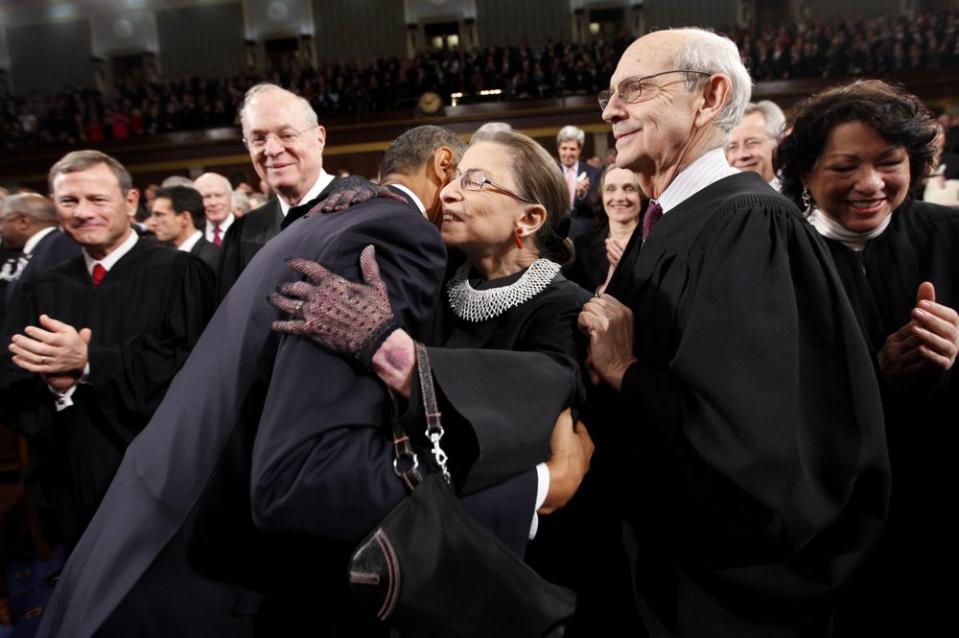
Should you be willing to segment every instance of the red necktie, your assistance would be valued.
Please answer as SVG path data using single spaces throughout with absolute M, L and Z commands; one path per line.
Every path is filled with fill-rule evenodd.
M 221 230 L 219 225 L 214 225 L 213 232 L 213 244 L 220 247 L 222 243 Z
M 662 207 L 660 205 L 656 200 L 650 200 L 642 221 L 641 236 L 643 243 L 647 240 L 653 226 L 663 215 Z
M 107 274 L 107 270 L 100 263 L 96 263 L 93 268 L 92 275 L 92 280 L 95 287 L 99 285 Z

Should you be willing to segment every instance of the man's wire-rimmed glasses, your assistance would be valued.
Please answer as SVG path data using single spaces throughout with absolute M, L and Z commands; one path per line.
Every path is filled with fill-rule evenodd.
M 621 100 L 625 103 L 630 104 L 637 102 L 642 97 L 644 88 L 644 82 L 650 79 L 669 74 L 678 73 L 689 73 L 706 76 L 712 73 L 690 70 L 679 69 L 666 71 L 646 76 L 635 76 L 626 78 L 619 83 L 614 91 L 608 90 L 600 91 L 597 96 L 600 107 L 604 110 L 614 94 L 618 95 Z
M 295 142 L 300 135 L 317 127 L 319 125 L 313 125 L 299 131 L 285 130 L 278 132 L 255 132 L 248 138 L 243 138 L 243 142 L 246 147 L 251 150 L 260 150 L 264 148 L 271 136 L 283 147 L 288 147 L 295 143 Z

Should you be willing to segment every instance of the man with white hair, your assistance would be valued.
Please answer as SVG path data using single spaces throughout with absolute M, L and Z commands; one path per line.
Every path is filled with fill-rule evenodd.
M 580 316 L 580 327 L 589 338 L 590 375 L 602 383 L 591 403 L 590 431 L 603 431 L 594 421 L 604 420 L 612 441 L 597 439 L 598 451 L 621 475 L 613 485 L 634 526 L 638 551 L 636 574 L 640 614 L 650 636 L 823 636 L 829 634 L 837 597 L 872 546 L 884 522 L 889 492 L 889 472 L 879 393 L 870 358 L 827 251 L 796 208 L 756 174 L 736 170 L 726 162 L 723 146 L 726 133 L 738 123 L 750 95 L 750 80 L 732 41 L 699 29 L 660 30 L 638 39 L 626 50 L 599 101 L 616 139 L 617 166 L 633 170 L 652 201 L 602 296 L 587 302 Z
M 217 247 L 221 247 L 226 234 L 235 219 L 232 209 L 232 188 L 228 179 L 224 176 L 216 173 L 209 172 L 201 175 L 194 181 L 194 188 L 201 194 L 206 222 L 204 226 L 204 237 L 206 241 Z
M 254 255 L 273 237 L 302 216 L 329 194 L 336 178 L 322 170 L 326 132 L 309 103 L 304 99 L 274 84 L 261 83 L 248 90 L 239 111 L 244 141 L 256 172 L 277 195 L 263 206 L 236 220 L 222 242 L 223 253 L 218 284 L 218 295 L 223 298 Z
M 569 191 L 571 224 L 568 236 L 573 237 L 588 233 L 593 228 L 593 212 L 591 204 L 592 195 L 601 181 L 601 171 L 580 160 L 585 140 L 585 133 L 577 127 L 568 125 L 561 128 L 556 139 L 560 166 Z
M 750 102 L 746 107 L 743 118 L 737 126 L 730 131 L 726 144 L 726 159 L 734 167 L 744 171 L 752 171 L 757 173 L 777 191 L 781 190 L 781 185 L 776 175 L 773 164 L 773 155 L 783 131 L 785 123 L 785 115 L 775 103 L 768 100 L 764 100 L 757 103 Z

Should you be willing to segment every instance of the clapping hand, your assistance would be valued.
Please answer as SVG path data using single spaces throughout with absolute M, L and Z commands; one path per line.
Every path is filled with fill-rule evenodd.
M 952 308 L 936 303 L 934 285 L 924 281 L 917 290 L 917 302 L 911 313 L 911 320 L 894 333 L 888 336 L 878 355 L 880 373 L 886 381 L 897 387 L 909 387 L 933 380 L 953 366 L 959 347 L 959 314 Z

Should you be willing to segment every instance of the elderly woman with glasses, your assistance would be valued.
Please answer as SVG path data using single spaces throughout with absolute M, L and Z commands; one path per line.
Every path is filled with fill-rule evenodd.
M 952 579 L 959 565 L 956 543 L 959 527 L 948 503 L 954 498 L 959 382 L 955 367 L 959 331 L 959 210 L 915 200 L 933 166 L 936 124 L 918 98 L 876 79 L 854 83 L 812 96 L 799 105 L 791 120 L 791 131 L 778 148 L 776 161 L 782 172 L 783 192 L 803 208 L 808 221 L 825 239 L 872 354 L 881 385 L 887 442 L 892 471 L 892 493 L 886 527 L 837 630 L 840 635 L 933 635 L 954 624 L 952 604 L 959 589 Z
M 512 132 L 499 132 L 476 139 L 461 159 L 457 175 L 442 189 L 442 237 L 450 252 L 450 259 L 463 261 L 447 281 L 445 309 L 437 320 L 429 355 L 447 431 L 466 426 L 488 432 L 491 424 L 516 445 L 531 445 L 524 433 L 536 421 L 557 419 L 559 410 L 571 404 L 567 384 L 555 382 L 568 374 L 582 394 L 576 321 L 581 307 L 591 295 L 559 273 L 572 256 L 569 241 L 563 238 L 568 205 L 567 187 L 551 156 L 531 138 Z M 593 502 L 577 496 L 557 524 L 548 517 L 536 523 L 540 528 L 530 548 L 531 562 L 547 578 L 576 589 L 579 611 L 630 623 L 630 586 L 625 556 L 612 556 L 616 545 L 600 541 L 600 533 L 620 534 L 618 519 L 603 528 Z M 372 358 L 373 369 L 393 391 L 410 398 L 410 410 L 419 410 L 413 339 L 400 328 L 392 332 Z M 543 467 L 550 479 L 540 482 L 539 513 L 550 513 L 567 502 L 580 483 L 576 478 L 571 485 L 561 477 L 567 473 L 563 465 L 580 461 L 554 457 Z M 315 309 L 303 321 L 281 326 L 285 331 L 305 333 L 343 352 L 307 326 L 327 323 L 332 315 L 350 311 L 351 302 L 345 297 L 338 308 Z M 311 305 L 295 305 L 337 285 L 363 288 L 326 273 L 308 294 L 290 289 L 285 307 L 308 315 Z M 591 454 L 592 444 L 581 425 L 575 427 L 584 447 Z M 592 545 L 589 553 L 568 551 L 573 543 Z

